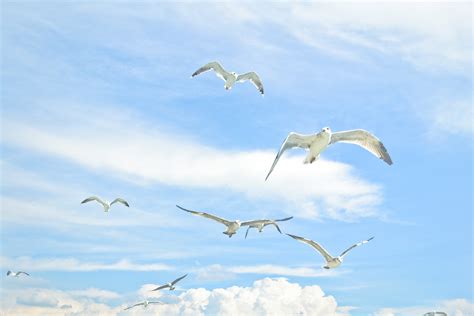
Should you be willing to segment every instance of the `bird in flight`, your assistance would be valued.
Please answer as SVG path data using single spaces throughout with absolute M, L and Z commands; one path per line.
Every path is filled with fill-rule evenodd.
M 282 233 L 277 223 L 278 222 L 287 221 L 293 219 L 292 215 L 291 217 L 280 219 L 271 220 L 265 219 L 255 220 L 243 222 L 242 221 L 241 226 L 248 226 L 245 236 L 246 239 L 248 234 L 248 233 L 251 228 L 257 228 L 260 233 L 263 231 L 263 228 L 269 225 L 273 225 L 277 229 L 280 234 Z
M 244 74 L 238 74 L 234 72 L 228 72 L 216 61 L 207 64 L 203 66 L 197 70 L 192 74 L 192 78 L 204 72 L 208 71 L 212 69 L 216 74 L 220 78 L 225 81 L 224 89 L 230 90 L 236 82 L 243 82 L 248 80 L 252 82 L 262 95 L 264 95 L 264 88 L 260 78 L 257 73 L 253 72 L 249 72 Z
M 110 203 L 108 201 L 100 199 L 100 198 L 96 196 L 92 196 L 82 201 L 81 204 L 83 204 L 92 201 L 96 201 L 102 205 L 104 209 L 104 212 L 108 212 L 110 208 L 113 204 L 118 202 L 121 203 L 127 207 L 129 207 L 129 203 L 125 200 L 121 198 L 117 198 Z
M 448 316 L 447 313 L 443 312 L 439 312 L 436 311 L 432 312 L 428 312 L 423 315 L 424 316 L 436 316 L 434 315 Z
M 124 309 L 124 310 L 128 310 L 138 306 L 142 306 L 142 304 L 144 308 L 146 308 L 151 304 L 165 304 L 159 301 L 150 301 L 146 300 L 140 303 L 135 304 Z
M 179 281 L 183 279 L 188 275 L 186 274 L 182 276 L 169 283 L 166 284 L 158 287 L 150 291 L 155 291 L 163 289 L 169 288 L 170 292 L 171 290 L 175 290 L 175 284 L 179 282 Z
M 201 217 L 208 218 L 223 224 L 227 227 L 227 229 L 223 234 L 229 235 L 229 239 L 232 235 L 236 234 L 237 230 L 241 227 L 241 220 L 229 221 L 214 215 L 207 213 L 203 212 L 199 212 L 186 209 L 178 205 L 176 205 L 178 208 L 182 210 Z
M 15 272 L 11 271 L 7 271 L 7 274 L 5 275 L 9 276 L 18 277 L 22 274 L 29 276 L 31 276 L 26 272 L 21 271 Z
M 389 165 L 393 163 L 389 154 L 382 142 L 379 139 L 369 132 L 361 129 L 337 132 L 333 133 L 329 127 L 325 127 L 318 133 L 309 135 L 305 135 L 292 132 L 288 135 L 280 148 L 268 173 L 265 180 L 267 180 L 283 153 L 288 149 L 295 147 L 303 148 L 310 151 L 304 161 L 305 164 L 312 163 L 319 158 L 320 154 L 330 145 L 339 142 L 355 144 L 363 148 L 384 161 Z
M 325 258 L 326 264 L 324 267 L 326 269 L 331 269 L 340 266 L 343 261 L 343 257 L 351 250 L 355 248 L 371 241 L 374 237 L 368 239 L 355 244 L 350 247 L 341 253 L 338 257 L 334 257 L 329 254 L 320 244 L 312 240 L 290 234 L 286 234 L 289 236 L 301 242 L 305 243 L 309 245 L 315 249 Z

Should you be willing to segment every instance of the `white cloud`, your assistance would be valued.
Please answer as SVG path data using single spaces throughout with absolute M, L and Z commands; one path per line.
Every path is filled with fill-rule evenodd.
M 209 266 L 197 269 L 196 271 L 198 280 L 205 281 L 220 281 L 234 279 L 239 274 L 256 274 L 267 275 L 284 276 L 307 277 L 331 277 L 338 276 L 347 272 L 347 270 L 326 270 L 321 268 L 317 269 L 306 267 L 292 267 L 269 264 L 253 265 L 231 266 L 223 266 L 219 264 L 214 264 Z
M 28 257 L 24 257 L 10 258 L 2 256 L 0 263 L 2 268 L 7 269 L 13 267 L 18 270 L 33 271 L 115 271 L 156 271 L 173 270 L 174 268 L 165 264 L 140 264 L 131 262 L 125 259 L 116 262 L 110 263 L 82 262 L 73 258 L 60 259 L 56 258 L 35 259 Z
M 74 296 L 83 297 L 93 298 L 101 300 L 108 300 L 113 299 L 120 298 L 120 295 L 118 293 L 106 290 L 99 289 L 95 288 L 88 288 L 90 289 L 82 290 L 70 291 L 70 294 Z
M 18 118 L 6 118 L 2 142 L 68 160 L 88 168 L 142 184 L 153 183 L 163 183 L 174 186 L 219 189 L 225 188 L 247 195 L 249 198 L 279 202 L 286 202 L 287 207 L 300 216 L 315 218 L 319 215 L 342 220 L 350 220 L 377 215 L 377 207 L 382 199 L 379 186 L 370 183 L 356 176 L 352 167 L 343 163 L 328 161 L 323 159 L 312 165 L 302 165 L 303 157 L 292 157 L 287 155 L 281 159 L 269 181 L 265 182 L 264 178 L 273 160 L 279 143 L 271 150 L 259 150 L 233 151 L 220 149 L 201 144 L 188 135 L 179 135 L 162 131 L 132 113 L 117 114 L 120 110 L 111 111 L 69 107 L 70 111 L 66 113 L 50 111 L 48 121 L 57 116 L 61 116 L 62 126 L 54 126 L 38 118 L 33 122 Z M 374 157 L 366 156 L 373 163 L 379 163 Z M 109 118 L 105 121 L 97 119 L 95 115 Z M 83 111 L 90 113 L 86 117 L 82 115 Z M 73 120 L 74 124 L 67 125 L 68 120 Z
M 177 315 L 292 315 L 300 313 L 304 315 L 345 315 L 344 309 L 339 310 L 335 299 L 331 296 L 326 296 L 319 286 L 315 285 L 302 287 L 298 284 L 289 282 L 285 279 L 274 279 L 266 278 L 255 282 L 251 287 L 241 287 L 235 286 L 225 289 L 221 288 L 210 290 L 200 288 L 188 290 L 178 296 L 175 304 L 159 305 L 152 308 L 154 315 Z
M 454 299 L 450 300 L 446 300 L 439 302 L 433 304 L 429 306 L 418 306 L 398 308 L 383 308 L 376 312 L 374 316 L 394 316 L 423 315 L 428 312 L 437 311 L 444 312 L 451 316 L 466 316 L 474 314 L 474 304 L 466 299 Z

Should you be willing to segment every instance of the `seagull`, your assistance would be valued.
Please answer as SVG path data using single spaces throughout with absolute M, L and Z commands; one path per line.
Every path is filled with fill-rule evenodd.
M 30 276 L 27 272 L 19 271 L 17 272 L 7 271 L 7 274 L 5 275 L 9 276 L 12 275 L 14 277 L 18 277 L 22 274 L 24 274 L 28 276 Z
M 113 201 L 110 204 L 109 202 L 105 200 L 106 201 L 101 200 L 99 197 L 95 196 L 92 196 L 82 201 L 81 204 L 83 204 L 92 201 L 96 201 L 102 205 L 104 209 L 104 212 L 108 212 L 108 211 L 113 204 L 118 202 L 121 203 L 126 206 L 129 207 L 129 206 L 128 202 L 121 198 L 117 198 Z
M 355 244 L 350 247 L 344 251 L 337 257 L 333 257 L 318 243 L 314 241 L 290 234 L 286 234 L 289 236 L 297 240 L 307 244 L 311 246 L 317 250 L 326 260 L 326 265 L 322 268 L 328 269 L 335 268 L 339 266 L 343 262 L 343 258 L 350 250 L 366 243 L 367 243 L 375 237 L 373 237 Z
M 135 307 L 143 305 L 144 308 L 146 308 L 149 306 L 147 305 L 154 304 L 165 304 L 159 301 L 150 301 L 146 300 L 144 301 L 128 307 L 123 310 L 126 310 L 131 309 Z
M 424 316 L 436 316 L 434 315 L 448 316 L 447 313 L 443 312 L 439 312 L 435 311 L 436 312 L 428 312 L 423 315 Z
M 292 132 L 287 137 L 283 143 L 267 175 L 265 180 L 267 180 L 281 156 L 288 149 L 295 147 L 303 148 L 310 150 L 304 161 L 305 164 L 312 163 L 319 158 L 320 154 L 330 145 L 339 142 L 350 143 L 358 145 L 372 153 L 374 155 L 383 160 L 389 165 L 393 163 L 386 149 L 383 144 L 379 139 L 369 132 L 361 129 L 337 132 L 333 133 L 329 127 L 324 127 L 319 133 L 308 135 L 304 135 Z
M 290 220 L 294 217 L 292 216 L 287 218 L 281 219 L 270 220 L 266 219 L 247 221 L 241 223 L 241 226 L 248 226 L 245 236 L 246 239 L 248 234 L 248 233 L 251 228 L 257 228 L 260 233 L 263 231 L 263 228 L 269 225 L 274 225 L 280 234 L 282 233 L 279 227 L 276 222 L 286 221 Z
M 158 287 L 152 290 L 153 291 L 161 290 L 162 289 L 169 288 L 170 291 L 175 289 L 175 286 L 173 286 L 188 275 L 186 274 L 176 279 L 170 283 L 168 283 L 164 285 Z
M 203 212 L 199 212 L 186 209 L 177 205 L 176 205 L 178 208 L 184 211 L 200 216 L 214 220 L 223 224 L 227 227 L 227 229 L 223 234 L 229 235 L 229 239 L 232 235 L 236 234 L 237 230 L 241 227 L 241 220 L 229 221 L 221 218 L 214 215 Z
M 244 74 L 238 74 L 234 72 L 228 72 L 216 61 L 207 64 L 203 66 L 197 70 L 192 74 L 192 78 L 196 76 L 211 69 L 215 71 L 216 75 L 220 78 L 225 81 L 224 89 L 230 90 L 236 82 L 243 82 L 249 80 L 251 81 L 263 96 L 264 94 L 264 88 L 262 83 L 257 73 L 253 72 L 249 72 Z

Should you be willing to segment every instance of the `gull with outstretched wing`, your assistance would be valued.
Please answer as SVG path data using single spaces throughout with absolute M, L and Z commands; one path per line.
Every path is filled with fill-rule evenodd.
M 83 204 L 88 202 L 95 201 L 99 203 L 103 206 L 104 210 L 104 212 L 108 212 L 111 206 L 116 203 L 120 203 L 126 206 L 127 207 L 129 207 L 129 203 L 125 200 L 121 198 L 117 198 L 110 203 L 106 200 L 103 200 L 96 196 L 92 196 L 88 198 L 87 198 L 80 203 Z
M 186 274 L 182 276 L 169 283 L 163 285 L 156 288 L 150 291 L 155 291 L 163 289 L 169 288 L 170 292 L 171 290 L 175 290 L 175 284 L 179 282 L 179 281 L 183 279 L 188 275 Z
M 277 229 L 280 234 L 282 233 L 277 223 L 278 222 L 287 221 L 293 219 L 292 215 L 291 217 L 280 219 L 271 220 L 267 219 L 254 220 L 250 221 L 246 221 L 241 223 L 241 226 L 248 226 L 245 236 L 246 239 L 248 234 L 248 233 L 251 228 L 256 228 L 261 233 L 264 227 L 268 226 L 269 225 L 273 225 Z
M 22 274 L 27 275 L 25 276 L 30 276 L 27 272 L 21 271 L 15 272 L 11 271 L 7 271 L 7 274 L 5 275 L 9 276 L 11 275 L 13 277 L 18 277 Z
M 204 72 L 211 70 L 215 72 L 218 77 L 225 81 L 224 89 L 230 90 L 236 82 L 241 82 L 250 81 L 259 91 L 264 96 L 264 88 L 262 82 L 260 78 L 256 72 L 250 72 L 243 74 L 238 74 L 234 72 L 228 72 L 216 61 L 207 64 L 201 67 L 192 74 L 192 78 Z
M 143 306 L 145 308 L 149 307 L 148 306 L 148 305 L 155 304 L 164 304 L 163 302 L 157 301 L 150 301 L 146 300 L 140 303 L 135 304 L 124 309 L 124 310 L 128 310 L 138 306 Z
M 309 245 L 315 249 L 325 258 L 326 264 L 323 268 L 327 269 L 331 269 L 340 266 L 343 261 L 343 257 L 351 250 L 355 248 L 371 241 L 374 237 L 368 239 L 355 244 L 350 247 L 341 253 L 338 257 L 334 257 L 330 255 L 328 251 L 323 248 L 320 244 L 312 240 L 290 234 L 286 234 L 289 236 L 301 242 L 305 243 Z
M 374 135 L 367 131 L 361 129 L 337 132 L 333 133 L 329 127 L 325 127 L 319 133 L 308 135 L 304 135 L 292 132 L 287 137 L 280 148 L 268 173 L 265 179 L 266 181 L 269 177 L 283 153 L 288 149 L 298 147 L 308 150 L 309 152 L 304 161 L 305 164 L 312 163 L 319 158 L 320 154 L 330 145 L 338 142 L 355 144 L 365 149 L 377 157 L 385 161 L 388 165 L 392 165 L 393 163 L 389 154 L 382 142 Z
M 223 234 L 229 235 L 229 239 L 232 235 L 236 234 L 237 230 L 241 227 L 241 220 L 229 221 L 214 215 L 208 213 L 195 211 L 187 209 L 184 208 L 178 205 L 176 205 L 178 208 L 189 213 L 216 221 L 223 224 L 227 227 L 227 229 Z

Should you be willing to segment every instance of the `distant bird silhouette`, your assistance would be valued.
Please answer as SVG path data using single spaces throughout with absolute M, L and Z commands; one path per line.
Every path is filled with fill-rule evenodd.
M 108 201 L 100 199 L 100 198 L 96 196 L 92 196 L 82 201 L 81 204 L 83 204 L 92 201 L 96 201 L 102 205 L 104 209 L 104 212 L 108 212 L 110 208 L 113 204 L 118 202 L 121 203 L 127 207 L 129 207 L 129 206 L 128 202 L 121 198 L 117 198 L 110 203 Z
M 175 284 L 179 282 L 179 281 L 183 279 L 188 275 L 186 274 L 182 276 L 169 283 L 166 284 L 158 287 L 150 291 L 155 291 L 163 289 L 169 288 L 170 292 L 171 290 L 175 290 Z
M 277 219 L 273 220 L 265 219 L 255 220 L 242 222 L 240 226 L 248 226 L 245 236 L 246 239 L 248 234 L 248 233 L 251 228 L 257 228 L 260 233 L 263 231 L 263 228 L 269 225 L 273 225 L 278 231 L 278 232 L 282 233 L 279 227 L 276 222 L 287 221 L 292 219 L 294 217 L 287 217 L 289 218 Z

